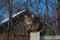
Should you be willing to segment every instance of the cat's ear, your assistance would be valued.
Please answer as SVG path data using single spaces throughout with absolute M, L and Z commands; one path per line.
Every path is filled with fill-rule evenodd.
M 34 18 L 34 15 L 31 15 L 32 18 Z
M 27 15 L 24 15 L 25 18 L 27 18 Z

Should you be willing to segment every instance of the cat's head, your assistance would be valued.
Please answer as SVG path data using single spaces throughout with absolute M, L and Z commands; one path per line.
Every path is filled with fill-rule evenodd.
M 25 20 L 29 21 L 27 20 L 33 20 L 34 19 L 34 15 L 32 14 L 30 15 L 29 13 L 28 15 L 24 15 Z
M 26 14 L 25 16 L 24 14 L 24 19 L 25 17 L 24 22 L 28 25 L 32 25 L 34 18 L 34 14 Z

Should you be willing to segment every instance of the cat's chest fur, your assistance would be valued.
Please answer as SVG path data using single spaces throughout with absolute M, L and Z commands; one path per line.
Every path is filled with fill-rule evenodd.
M 33 24 L 31 20 L 29 21 L 23 21 L 27 24 L 25 25 L 32 25 Z

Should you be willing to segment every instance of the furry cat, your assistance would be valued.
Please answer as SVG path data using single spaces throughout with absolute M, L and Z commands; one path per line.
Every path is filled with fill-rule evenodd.
M 33 14 L 27 14 L 29 15 L 24 15 L 24 19 L 25 17 L 24 21 L 26 25 L 29 25 L 25 28 L 28 30 L 31 31 L 37 31 L 43 29 L 43 27 L 41 26 L 43 26 L 41 21 L 40 21 L 39 17 L 38 17 Z
M 24 14 L 20 16 L 21 18 L 20 19 L 24 18 L 24 20 L 19 22 L 18 20 L 18 24 L 15 26 L 13 27 L 15 27 L 14 30 L 14 34 L 17 35 L 29 35 L 30 32 L 39 31 L 41 31 L 43 28 L 43 23 L 41 22 L 39 17 L 31 13 L 22 13 Z M 23 17 L 22 18 L 22 16 L 23 16 Z

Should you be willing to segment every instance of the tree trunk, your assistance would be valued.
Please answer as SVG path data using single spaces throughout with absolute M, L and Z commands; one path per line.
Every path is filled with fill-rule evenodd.
M 58 7 L 56 15 L 56 21 L 57 31 L 57 35 L 60 35 L 60 0 L 58 0 Z
M 11 30 L 12 26 L 12 0 L 7 1 L 9 2 L 9 19 L 8 23 L 7 34 L 7 40 L 9 40 L 9 34 Z

